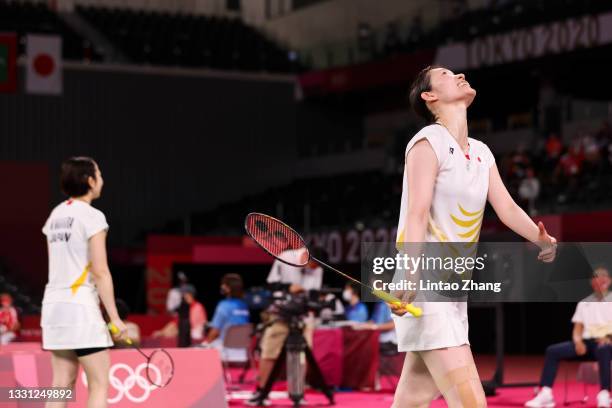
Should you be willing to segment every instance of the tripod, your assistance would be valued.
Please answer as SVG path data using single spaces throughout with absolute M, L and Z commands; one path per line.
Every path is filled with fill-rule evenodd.
M 304 325 L 298 316 L 292 316 L 289 325 L 289 333 L 284 343 L 279 357 L 275 362 L 272 370 L 261 392 L 259 403 L 261 406 L 271 390 L 273 384 L 278 378 L 281 372 L 283 359 L 286 360 L 287 381 L 289 398 L 293 401 L 293 407 L 298 407 L 304 395 L 304 365 L 302 362 L 302 355 L 305 355 L 309 370 L 312 370 L 314 383 L 312 385 L 320 390 L 327 398 L 330 405 L 334 405 L 333 393 L 330 387 L 326 384 L 321 371 L 302 333 Z

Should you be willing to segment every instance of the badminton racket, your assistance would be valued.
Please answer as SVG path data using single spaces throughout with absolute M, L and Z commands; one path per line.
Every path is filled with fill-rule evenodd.
M 391 304 L 397 307 L 402 305 L 402 301 L 396 297 L 384 291 L 375 289 L 312 256 L 304 240 L 299 233 L 289 226 L 276 218 L 260 213 L 253 212 L 248 214 L 245 220 L 245 229 L 248 235 L 266 252 L 283 263 L 296 267 L 303 267 L 312 259 L 322 266 L 335 272 L 369 290 L 371 294 L 386 302 Z M 422 316 L 422 309 L 411 304 L 405 304 L 405 310 L 416 317 Z
M 151 354 L 147 354 L 134 344 L 131 338 L 125 339 L 125 343 L 134 348 L 144 357 L 146 358 L 146 377 L 151 384 L 160 388 L 167 386 L 174 376 L 174 361 L 168 352 L 163 349 L 156 349 Z M 119 329 L 112 323 L 108 323 L 108 328 L 113 335 L 117 335 L 119 333 Z

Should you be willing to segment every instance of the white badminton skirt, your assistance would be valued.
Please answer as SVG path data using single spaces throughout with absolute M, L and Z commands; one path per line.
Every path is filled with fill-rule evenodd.
M 109 347 L 113 346 L 113 342 L 99 307 L 95 306 L 72 303 L 51 303 L 42 305 L 41 321 L 43 344 L 43 349 L 52 350 L 65 350 L 86 348 Z
M 469 345 L 467 307 L 466 302 L 414 302 L 415 306 L 423 308 L 423 315 L 417 318 L 408 313 L 400 317 L 393 314 L 398 345 L 398 351 L 402 352 L 409 351 L 421 351 L 460 346 L 465 344 Z

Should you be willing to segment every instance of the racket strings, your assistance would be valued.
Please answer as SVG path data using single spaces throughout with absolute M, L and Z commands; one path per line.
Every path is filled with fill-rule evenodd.
M 170 382 L 174 374 L 174 363 L 170 355 L 164 350 L 160 349 L 153 352 L 153 353 L 149 358 L 147 365 L 147 377 L 150 383 L 159 387 L 164 387 Z
M 305 249 L 306 245 L 299 234 L 287 225 L 276 219 L 262 214 L 252 213 L 247 216 L 245 225 L 248 233 L 259 245 L 272 255 L 282 260 L 284 251 Z M 290 260 L 286 259 L 291 263 L 295 263 Z

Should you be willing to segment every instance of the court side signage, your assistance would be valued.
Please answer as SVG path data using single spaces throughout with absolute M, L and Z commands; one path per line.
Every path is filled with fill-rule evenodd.
M 508 32 L 479 37 L 469 42 L 456 43 L 441 47 L 437 51 L 434 63 L 442 65 L 454 70 L 473 69 L 525 60 L 600 46 L 612 43 L 612 12 L 596 15 L 588 15 L 540 25 L 518 29 Z

